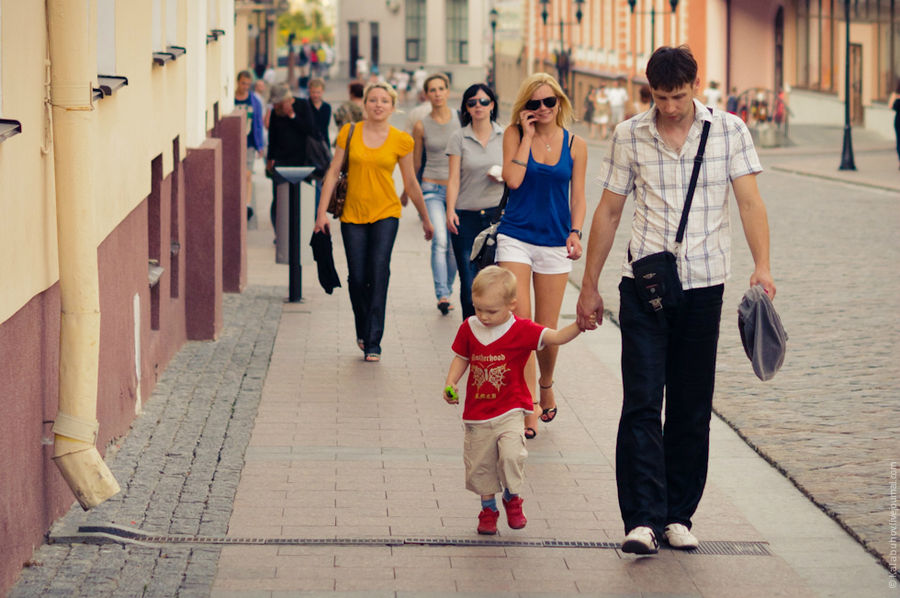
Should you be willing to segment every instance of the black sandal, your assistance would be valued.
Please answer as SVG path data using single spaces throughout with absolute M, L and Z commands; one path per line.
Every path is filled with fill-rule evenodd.
M 539 418 L 542 422 L 547 423 L 552 422 L 555 418 L 559 408 L 555 406 L 550 408 L 542 408 L 542 412 Z M 545 386 L 539 383 L 539 387 L 542 391 L 545 390 L 550 390 L 553 386 L 552 380 L 549 385 Z
M 533 428 L 529 427 L 525 427 L 524 430 L 524 437 L 528 440 L 534 439 L 537 435 L 537 431 Z

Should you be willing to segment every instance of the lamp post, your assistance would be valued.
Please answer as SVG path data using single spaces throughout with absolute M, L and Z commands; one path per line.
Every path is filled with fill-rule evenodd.
M 843 143 L 841 162 L 839 170 L 856 170 L 852 147 L 850 105 L 851 98 L 850 51 L 850 0 L 844 0 L 845 10 L 845 23 L 846 27 L 845 36 L 845 117 Z
M 568 95 L 568 87 L 567 76 L 569 68 L 569 56 L 564 49 L 564 27 L 566 24 L 573 25 L 580 25 L 583 18 L 582 6 L 585 0 L 574 0 L 576 7 L 576 16 L 577 22 L 567 22 L 561 19 L 559 20 L 560 36 L 560 48 L 556 55 L 557 78 L 564 92 Z M 541 13 L 543 24 L 547 26 L 549 17 L 548 6 L 551 0 L 538 0 L 542 6 Z
M 651 7 L 650 11 L 635 11 L 637 0 L 627 0 L 632 15 L 637 14 L 646 15 L 644 14 L 649 14 L 651 18 L 651 55 L 656 48 L 655 41 L 655 21 L 657 13 L 655 6 L 655 0 L 651 0 Z M 672 10 L 668 12 L 662 11 L 658 13 L 661 15 L 674 15 L 676 11 L 679 0 L 668 0 Z
M 497 88 L 496 75 L 496 31 L 499 14 L 495 7 L 489 13 L 489 19 L 491 30 L 491 65 L 489 81 L 489 86 L 496 92 Z

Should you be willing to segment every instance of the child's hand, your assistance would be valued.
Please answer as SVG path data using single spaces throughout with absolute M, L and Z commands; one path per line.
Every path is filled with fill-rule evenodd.
M 454 405 L 459 403 L 458 389 L 455 385 L 449 384 L 445 388 L 443 392 L 443 398 L 448 404 L 452 404 Z

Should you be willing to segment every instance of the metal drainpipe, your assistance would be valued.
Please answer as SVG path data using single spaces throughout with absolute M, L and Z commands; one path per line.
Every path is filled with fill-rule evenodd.
M 58 412 L 53 428 L 55 439 L 54 461 L 83 509 L 93 508 L 120 491 L 120 487 L 96 448 L 100 322 L 98 265 L 95 221 L 96 199 L 93 170 L 91 161 L 95 122 L 92 101 L 92 83 L 96 75 L 94 53 L 90 51 L 89 36 L 90 0 L 46 0 L 51 68 L 51 100 L 52 104 L 61 305 L 61 315 Z

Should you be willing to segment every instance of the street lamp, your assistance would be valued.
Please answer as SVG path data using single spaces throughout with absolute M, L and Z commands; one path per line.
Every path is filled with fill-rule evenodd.
M 564 92 L 568 93 L 567 75 L 569 68 L 569 56 L 564 49 L 564 25 L 580 25 L 583 17 L 582 6 L 586 0 L 574 0 L 576 7 L 576 16 L 577 22 L 567 22 L 561 19 L 559 22 L 560 34 L 560 49 L 556 56 L 557 78 Z M 548 6 L 551 0 L 538 0 L 542 6 L 541 16 L 544 25 L 548 25 Z
M 627 0 L 632 15 L 637 14 L 649 14 L 651 17 L 651 55 L 655 49 L 655 20 L 657 12 L 655 8 L 655 0 L 651 0 L 651 7 L 650 11 L 641 11 L 635 12 L 637 0 Z M 679 1 L 679 0 L 668 0 L 672 10 L 668 12 L 663 11 L 658 14 L 664 15 L 669 14 L 674 15 Z
M 850 52 L 850 0 L 844 0 L 846 32 L 845 39 L 845 117 L 842 154 L 839 170 L 856 170 L 852 148 L 851 129 L 850 106 L 851 97 Z
M 491 36 L 491 67 L 489 81 L 489 86 L 496 92 L 497 87 L 496 80 L 496 31 L 499 14 L 495 7 L 489 13 L 489 18 L 492 35 Z

